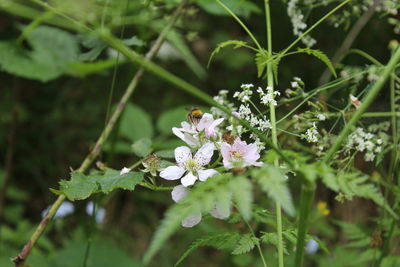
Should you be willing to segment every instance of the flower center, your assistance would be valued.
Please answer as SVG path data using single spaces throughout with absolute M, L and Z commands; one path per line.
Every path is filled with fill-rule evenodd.
M 242 159 L 243 157 L 241 153 L 237 151 L 232 151 L 231 154 L 232 158 L 237 161 Z
M 186 166 L 187 170 L 192 171 L 194 171 L 196 169 L 197 163 L 194 159 L 190 159 L 186 161 Z

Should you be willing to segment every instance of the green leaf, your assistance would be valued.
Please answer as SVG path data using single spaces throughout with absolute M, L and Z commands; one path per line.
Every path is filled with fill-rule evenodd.
M 230 7 L 231 10 L 238 16 L 248 17 L 249 16 L 253 13 L 261 13 L 261 11 L 259 7 L 255 4 L 249 0 L 243 0 L 239 1 L 235 0 L 224 0 L 223 2 Z M 225 16 L 230 15 L 214 0 L 195 0 L 196 3 L 203 9 L 207 12 L 211 14 L 221 16 Z
M 107 194 L 116 189 L 121 189 L 133 191 L 136 185 L 143 181 L 144 173 L 140 172 L 129 172 L 123 175 L 120 175 L 120 172 L 116 170 L 107 170 L 104 174 L 96 179 L 100 187 L 100 191 Z
M 253 236 L 251 235 L 253 234 L 245 234 L 247 235 L 242 235 L 232 253 L 234 255 L 238 255 L 247 253 L 252 250 L 259 241 L 259 239 Z
M 272 232 L 266 233 L 268 232 L 263 232 L 261 237 L 260 239 L 263 243 L 270 244 L 276 247 L 278 250 L 279 240 L 278 236 L 276 232 Z M 284 241 L 283 244 L 283 252 L 287 255 L 289 254 L 286 248 L 285 243 Z
M 283 173 L 282 169 L 272 166 L 268 165 L 264 165 L 263 167 L 252 170 L 252 175 L 257 181 L 260 185 L 262 190 L 270 197 L 276 202 L 280 204 L 282 207 L 289 215 L 294 216 L 295 210 L 290 192 L 286 182 L 286 178 Z
M 75 172 L 71 172 L 71 180 L 67 181 L 68 180 L 60 180 L 60 190 L 68 199 L 73 200 L 80 200 L 88 198 L 91 194 L 95 192 L 98 187 L 96 180 L 88 177 L 81 173 Z
M 154 154 L 157 154 L 155 155 L 161 158 L 175 158 L 174 150 L 173 149 L 171 150 L 162 150 L 158 151 Z
M 233 195 L 233 199 L 236 203 L 238 209 L 241 214 L 245 220 L 250 220 L 251 216 L 252 208 L 253 195 L 252 194 L 252 185 L 250 181 L 244 177 L 234 177 L 230 183 L 229 184 L 230 191 L 231 191 Z
M 247 43 L 243 41 L 237 40 L 227 40 L 229 41 L 225 41 L 218 44 L 216 48 L 212 52 L 207 65 L 207 69 L 209 67 L 213 58 L 216 54 L 220 52 L 221 49 L 226 47 L 229 46 L 234 46 L 233 49 L 236 49 L 244 46 L 248 44 Z
M 256 53 L 255 60 L 256 65 L 257 69 L 257 77 L 260 78 L 263 74 L 266 68 L 266 63 L 269 59 L 270 58 L 268 52 L 266 51 L 262 51 L 264 52 L 260 52 Z
M 326 55 L 322 51 L 308 48 L 298 48 L 297 51 L 299 53 L 305 53 L 309 55 L 312 55 L 316 57 L 326 64 L 326 65 L 335 77 L 337 77 L 337 75 L 335 71 L 335 69 L 332 63 Z
M 68 64 L 71 69 L 71 73 L 72 73 L 77 76 L 83 77 L 106 70 L 116 65 L 125 62 L 122 60 L 117 61 L 116 59 L 108 59 L 106 60 L 101 60 L 94 62 L 75 62 Z
M 191 51 L 188 46 L 185 42 L 183 37 L 176 31 L 170 31 L 168 35 L 167 34 L 167 38 L 170 42 L 179 52 L 182 59 L 186 64 L 200 79 L 204 79 L 205 78 L 207 74 L 205 70 Z
M 157 121 L 157 128 L 160 133 L 167 135 L 171 135 L 172 133 L 172 127 L 181 127 L 180 124 L 187 116 L 188 111 L 187 110 L 187 106 L 181 106 L 168 110 L 161 114 Z
M 321 164 L 319 167 L 319 175 L 321 176 L 322 180 L 323 183 L 330 189 L 336 192 L 340 191 L 339 190 L 339 185 L 337 181 L 337 178 L 332 168 L 325 164 Z
M 226 232 L 222 233 L 212 233 L 200 238 L 193 242 L 190 246 L 182 255 L 175 264 L 175 266 L 179 265 L 189 254 L 200 247 L 207 246 L 211 246 L 221 250 L 226 249 L 231 249 L 238 241 L 240 237 L 239 233 L 233 232 Z
M 138 46 L 140 47 L 145 45 L 145 42 L 137 37 L 138 36 L 132 36 L 131 38 L 127 39 L 125 39 L 122 41 L 125 45 L 130 46 Z
M 151 138 L 154 133 L 152 122 L 150 116 L 142 109 L 135 105 L 128 103 L 125 108 L 125 109 L 121 118 L 120 127 L 120 134 L 134 142 L 142 138 Z
M 140 157 L 144 157 L 148 155 L 152 152 L 152 143 L 151 139 L 147 138 L 142 138 L 132 144 L 132 149 L 135 154 Z

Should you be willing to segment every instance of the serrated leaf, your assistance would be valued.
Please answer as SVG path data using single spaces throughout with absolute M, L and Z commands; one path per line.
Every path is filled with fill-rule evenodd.
M 241 214 L 245 220 L 250 220 L 252 211 L 252 204 L 253 198 L 252 189 L 252 185 L 250 181 L 244 177 L 235 177 L 229 184 L 229 188 L 233 195 L 233 199 L 236 203 L 238 209 Z
M 133 191 L 136 185 L 143 181 L 144 173 L 140 172 L 129 172 L 123 175 L 120 175 L 120 172 L 116 170 L 107 170 L 104 174 L 96 179 L 100 187 L 100 191 L 107 194 L 116 189 L 121 189 Z
M 233 46 L 233 49 L 236 49 L 244 46 L 248 44 L 247 43 L 243 41 L 237 40 L 227 40 L 229 41 L 220 42 L 212 52 L 209 59 L 207 66 L 207 68 L 209 67 L 212 60 L 215 55 L 220 52 L 221 49 L 226 47 L 229 46 Z
M 337 77 L 337 75 L 334 67 L 332 63 L 328 57 L 327 58 L 326 54 L 319 50 L 307 48 L 299 48 L 298 47 L 297 52 L 301 53 L 305 53 L 309 55 L 312 55 L 316 57 L 326 64 L 326 65 L 335 77 Z
M 266 67 L 266 63 L 269 59 L 270 58 L 268 53 L 265 51 L 263 52 L 258 52 L 255 57 L 255 61 L 257 69 L 257 77 L 260 78 L 263 74 Z
M 321 164 L 319 167 L 319 175 L 321 176 L 322 180 L 323 183 L 330 189 L 336 192 L 340 191 L 339 190 L 339 185 L 337 181 L 337 178 L 333 171 L 330 167 L 325 164 Z
M 71 172 L 71 180 L 67 181 L 68 180 L 60 180 L 60 190 L 68 199 L 73 200 L 80 200 L 88 198 L 98 188 L 98 184 L 97 184 L 95 179 L 88 178 L 88 177 L 81 173 L 75 172 Z
M 238 241 L 240 237 L 239 233 L 233 232 L 225 232 L 223 233 L 215 233 L 209 234 L 206 236 L 200 238 L 193 242 L 190 246 L 183 254 L 178 260 L 175 264 L 175 266 L 179 265 L 187 256 L 195 250 L 200 247 L 207 246 L 211 246 L 221 250 L 225 249 L 229 249 L 233 247 Z
M 294 217 L 295 209 L 292 200 L 292 198 L 283 173 L 279 168 L 273 166 L 265 165 L 263 167 L 259 168 L 253 170 L 252 175 L 257 181 L 260 185 L 262 190 L 270 197 L 276 202 L 280 204 L 285 212 Z
M 148 155 L 152 152 L 152 143 L 151 139 L 147 138 L 142 138 L 132 144 L 132 150 L 136 155 L 140 157 L 144 157 Z
M 259 241 L 257 237 L 252 236 L 252 234 L 245 234 L 247 235 L 242 235 L 233 251 L 232 252 L 233 255 L 238 255 L 247 253 L 252 250 Z

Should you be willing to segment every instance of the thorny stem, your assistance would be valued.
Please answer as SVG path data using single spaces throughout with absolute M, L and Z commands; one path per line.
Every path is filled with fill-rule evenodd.
M 138 84 L 144 73 L 145 68 L 141 67 L 137 72 L 120 100 L 117 107 L 97 141 L 94 147 L 84 160 L 79 168 L 76 172 L 85 172 L 99 154 L 103 145 L 107 139 L 114 127 L 116 122 L 124 109 L 125 106 Z M 23 266 L 26 259 L 50 221 L 54 216 L 60 206 L 66 198 L 64 195 L 60 195 L 53 204 L 46 215 L 42 220 L 20 253 L 16 257 L 12 259 L 16 267 Z M 156 55 L 164 40 L 167 34 L 175 23 L 181 13 L 186 2 L 186 0 L 181 2 L 179 8 L 174 13 L 173 17 L 160 34 L 155 42 L 144 58 L 149 61 Z M 41 1 L 33 1 L 37 3 Z
M 284 267 L 283 241 L 282 234 L 282 216 L 281 207 L 280 203 L 276 202 L 276 221 L 277 225 L 278 247 L 278 267 Z M 267 41 L 268 52 L 271 57 L 272 55 L 272 32 L 270 11 L 269 0 L 264 0 L 266 21 Z M 269 103 L 270 116 L 270 120 L 272 128 L 271 130 L 272 140 L 273 144 L 278 147 L 277 132 L 276 122 L 275 107 L 273 103 Z M 267 63 L 267 84 L 271 89 L 273 93 L 274 90 L 274 80 L 271 63 Z M 274 162 L 274 166 L 279 166 L 279 161 L 277 158 Z

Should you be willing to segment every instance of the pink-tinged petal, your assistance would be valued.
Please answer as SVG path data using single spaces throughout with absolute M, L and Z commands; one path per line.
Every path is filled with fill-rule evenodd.
M 182 222 L 181 225 L 184 227 L 188 227 L 188 228 L 192 227 L 196 225 L 201 221 L 202 215 L 201 213 L 195 213 L 197 214 L 190 215 L 185 218 Z
M 179 185 L 174 187 L 171 193 L 172 199 L 176 202 L 178 202 L 185 198 L 189 192 L 189 190 L 185 187 L 183 185 Z
M 176 180 L 181 178 L 185 171 L 185 169 L 177 166 L 170 166 L 160 172 L 160 177 L 161 177 L 167 180 Z
M 216 120 L 211 124 L 212 129 L 213 128 L 214 128 L 220 124 L 224 121 L 224 118 L 221 118 Z
M 194 173 L 190 172 L 186 174 L 181 180 L 182 185 L 186 187 L 193 185 L 197 179 L 197 177 L 192 174 Z
M 179 165 L 183 165 L 187 160 L 192 158 L 191 149 L 185 146 L 179 146 L 181 147 L 177 147 L 174 152 L 175 152 L 175 157 L 176 161 Z
M 193 125 L 188 123 L 188 122 L 185 121 L 181 123 L 182 128 L 181 130 L 185 132 L 192 133 L 192 134 L 196 133 L 196 129 Z
M 197 130 L 200 131 L 204 130 L 204 129 L 209 127 L 212 123 L 214 120 L 212 115 L 208 113 L 204 113 L 202 117 L 197 126 Z
M 231 213 L 229 208 L 227 209 L 225 209 L 221 206 L 217 204 L 215 204 L 212 209 L 211 209 L 209 213 L 215 218 L 220 219 L 226 219 L 230 216 L 230 212 Z
M 208 169 L 206 170 L 200 170 L 198 171 L 199 179 L 199 180 L 204 182 L 205 181 L 209 178 L 219 173 L 216 170 L 212 169 Z
M 247 149 L 247 143 L 245 141 L 241 141 L 240 138 L 236 138 L 233 144 L 231 149 L 234 151 L 236 151 L 243 155 L 243 153 L 244 155 Z
M 208 138 L 216 138 L 217 136 L 217 134 L 214 128 L 208 127 L 209 128 L 205 128 L 205 136 Z
M 230 155 L 231 149 L 231 145 L 225 142 L 224 141 L 221 145 L 220 150 L 221 148 L 221 152 L 223 159 L 223 163 L 225 168 L 232 168 L 232 164 L 230 163 L 231 157 L 231 153 Z
M 205 144 L 196 152 L 194 158 L 199 166 L 204 166 L 210 163 L 215 148 L 214 144 L 210 142 L 209 142 Z

